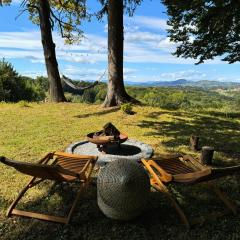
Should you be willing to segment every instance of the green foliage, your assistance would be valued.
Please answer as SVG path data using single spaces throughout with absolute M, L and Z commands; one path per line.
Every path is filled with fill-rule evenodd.
M 67 44 L 72 44 L 73 42 L 77 42 L 82 38 L 83 34 L 82 30 L 79 27 L 83 19 L 89 19 L 86 9 L 86 0 L 79 0 L 57 1 L 52 1 L 48 0 L 50 8 L 50 15 L 49 17 L 53 28 L 57 29 Z M 22 5 L 22 9 L 28 9 L 30 15 L 29 17 L 31 21 L 35 24 L 39 25 L 40 19 L 39 21 L 38 2 L 39 1 L 33 0 L 29 1 L 24 1 Z
M 76 91 L 69 91 L 69 89 L 64 87 L 64 89 L 68 92 L 65 95 L 68 101 L 78 103 L 86 102 L 87 103 L 99 103 L 99 104 L 103 102 L 105 98 L 106 94 L 106 84 L 102 83 L 100 83 L 93 88 L 92 88 L 82 91 L 82 93 L 77 94 Z M 89 85 L 91 83 L 80 81 L 73 81 L 74 85 L 84 87 Z
M 47 92 L 49 89 L 49 83 L 48 78 L 42 76 L 38 76 L 35 81 L 36 85 L 44 91 Z
M 121 111 L 122 111 L 127 114 L 133 114 L 132 105 L 131 103 L 124 103 L 126 104 L 122 104 L 121 107 Z
M 151 106 L 161 107 L 162 108 L 171 110 L 182 109 L 203 109 L 216 108 L 221 109 L 231 108 L 238 105 L 238 98 L 240 91 L 240 89 L 234 94 L 227 93 L 231 90 L 223 90 L 219 91 L 214 89 L 205 89 L 193 87 L 150 87 L 146 88 L 142 87 L 127 87 L 127 90 L 130 95 L 144 103 Z
M 161 0 L 167 8 L 167 12 L 170 18 L 167 24 L 170 26 L 169 33 L 170 40 L 178 43 L 177 49 L 175 55 L 187 58 L 193 58 L 198 60 L 198 63 L 201 63 L 208 59 L 212 59 L 216 56 L 224 56 L 223 60 L 232 63 L 240 60 L 240 50 L 239 46 L 240 36 L 240 2 L 236 1 L 208 0 L 210 1 L 188 0 L 183 1 L 175 0 Z
M 16 72 L 11 64 L 7 62 L 3 59 L 0 63 L 0 101 L 12 102 L 16 102 L 21 100 L 34 101 L 38 101 L 44 99 L 45 95 L 44 90 L 39 85 L 35 83 L 33 79 L 26 77 L 21 76 Z
M 190 109 L 194 110 L 209 109 L 213 108 L 222 109 L 227 111 L 231 109 L 238 111 L 240 104 L 240 89 L 231 90 L 231 88 L 223 89 L 210 89 L 191 87 L 135 87 L 129 86 L 126 88 L 128 93 L 129 94 L 143 103 L 150 106 L 163 108 L 164 109 L 174 110 L 181 109 Z M 82 95 L 73 95 L 68 96 L 68 100 L 72 102 L 101 103 L 105 100 L 107 86 L 105 83 L 101 83 L 93 88 L 85 91 Z
M 28 102 L 24 100 L 22 100 L 18 102 L 18 105 L 21 107 L 29 107 L 30 106 Z
M 85 90 L 82 96 L 82 98 L 83 102 L 92 103 L 94 103 L 95 102 L 96 92 L 94 89 L 87 89 L 89 90 Z
M 183 110 L 188 109 L 194 110 L 213 109 L 221 109 L 226 112 L 231 112 L 231 110 L 238 111 L 240 110 L 240 89 L 236 88 L 228 88 L 224 89 L 214 88 L 207 89 L 192 87 L 135 87 L 129 86 L 125 88 L 129 94 L 143 103 L 150 106 L 163 108 L 164 109 L 174 110 L 181 109 Z M 20 76 L 14 69 L 12 65 L 4 60 L 0 61 L 0 101 L 15 102 L 22 100 L 29 101 L 40 101 L 46 98 L 46 94 L 49 88 L 49 83 L 47 78 L 43 77 L 37 77 L 36 80 L 28 77 Z M 106 95 L 107 87 L 106 83 L 100 83 L 93 88 L 88 89 L 79 94 L 67 93 L 66 97 L 69 102 L 80 103 L 90 103 L 101 104 L 104 100 Z M 85 82 L 74 81 L 74 85 L 87 86 L 91 83 Z M 125 105 L 122 106 L 124 112 Z

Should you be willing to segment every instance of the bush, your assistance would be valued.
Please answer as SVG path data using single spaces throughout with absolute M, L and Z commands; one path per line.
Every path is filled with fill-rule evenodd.
M 22 100 L 18 102 L 18 105 L 21 107 L 30 107 L 27 101 L 23 100 Z
M 3 59 L 0 63 L 0 101 L 12 102 L 16 102 L 21 100 L 32 101 L 38 101 L 44 99 L 45 95 L 45 93 L 43 89 L 35 83 L 33 79 L 26 77 L 21 76 L 16 72 L 11 64 L 7 62 Z
M 121 109 L 124 113 L 129 114 L 133 114 L 132 107 L 133 106 L 129 103 L 125 103 L 121 105 Z
M 35 81 L 36 85 L 39 89 L 41 89 L 45 92 L 47 92 L 49 89 L 49 83 L 48 78 L 42 76 L 38 76 Z

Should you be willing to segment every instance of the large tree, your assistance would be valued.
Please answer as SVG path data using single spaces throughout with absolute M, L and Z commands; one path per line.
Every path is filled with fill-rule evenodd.
M 56 57 L 55 45 L 53 41 L 50 16 L 51 12 L 50 6 L 48 0 L 39 0 L 37 5 L 36 3 L 35 7 L 37 8 L 39 16 L 39 20 L 41 33 L 41 38 L 46 66 L 48 78 L 50 85 L 49 84 L 50 88 L 49 87 L 50 93 L 50 98 L 52 102 L 61 102 L 66 101 L 61 83 L 61 80 L 59 72 L 58 65 Z
M 104 13 L 108 13 L 108 88 L 106 97 L 103 106 L 106 107 L 115 106 L 127 102 L 139 103 L 139 102 L 127 94 L 124 86 L 123 75 L 123 60 L 124 38 L 124 27 L 123 22 L 124 8 L 130 15 L 135 11 L 136 6 L 140 4 L 142 0 L 100 0 L 104 8 L 99 12 L 99 16 L 102 17 Z
M 82 35 L 82 31 L 77 27 L 81 24 L 81 19 L 86 17 L 85 0 L 23 0 L 21 6 L 21 13 L 25 11 L 29 11 L 31 20 L 40 27 L 42 44 L 43 48 L 45 61 L 48 77 L 50 88 L 50 100 L 53 102 L 59 102 L 66 101 L 63 91 L 56 56 L 55 46 L 52 35 L 52 30 L 56 27 L 60 32 L 62 36 L 66 41 L 67 43 L 71 43 L 74 41 L 79 39 Z M 0 3 L 10 4 L 12 0 L 0 0 Z
M 236 62 L 240 60 L 240 1 L 232 0 L 187 0 L 183 1 L 173 0 L 162 0 L 166 7 L 169 18 L 168 24 L 170 27 L 168 30 L 170 40 L 177 43 L 177 48 L 174 54 L 179 57 L 180 56 L 187 58 L 192 58 L 197 59 L 197 64 L 202 63 L 208 59 L 212 59 L 217 56 L 222 56 L 222 60 L 231 63 Z
M 67 43 L 71 43 L 74 41 L 79 39 L 82 35 L 82 31 L 77 27 L 81 24 L 81 19 L 85 18 L 86 16 L 85 0 L 29 0 L 27 1 L 25 0 L 28 9 L 30 13 L 30 17 L 32 21 L 40 25 L 42 42 L 44 53 L 45 60 L 50 86 L 50 95 L 51 101 L 56 102 L 60 102 L 66 100 L 64 96 L 56 57 L 55 45 L 52 38 L 52 30 L 55 26 L 60 31 L 61 35 L 65 39 Z

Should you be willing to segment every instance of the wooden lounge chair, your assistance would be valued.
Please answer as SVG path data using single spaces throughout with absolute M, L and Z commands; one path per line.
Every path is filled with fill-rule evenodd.
M 204 223 L 203 222 L 208 219 L 214 219 L 221 216 L 231 213 L 235 214 L 237 213 L 235 205 L 227 198 L 225 194 L 218 189 L 211 181 L 212 180 L 238 172 L 240 173 L 240 165 L 232 167 L 220 168 L 215 168 L 208 166 L 203 165 L 192 157 L 188 155 L 178 155 L 171 157 L 167 157 L 159 159 L 154 159 L 146 160 L 142 159 L 142 162 L 149 173 L 151 180 L 151 184 L 156 190 L 161 192 L 165 194 L 170 200 L 173 206 L 179 215 L 184 225 L 189 229 L 191 225 Z M 226 206 L 226 211 L 219 213 L 212 213 L 207 216 L 196 219 L 190 222 L 181 208 L 179 203 L 174 198 L 170 191 L 167 187 L 168 183 L 189 184 L 194 184 L 202 182 L 206 182 L 207 186 L 210 187 Z
M 69 223 L 71 217 L 79 199 L 81 194 L 86 187 L 89 182 L 91 173 L 95 163 L 98 157 L 92 156 L 78 155 L 70 154 L 62 152 L 52 152 L 54 153 L 49 153 L 36 164 L 17 161 L 8 159 L 4 157 L 0 157 L 0 161 L 5 164 L 15 168 L 17 170 L 25 174 L 33 176 L 26 186 L 19 194 L 18 196 L 7 210 L 7 216 L 16 215 L 35 218 L 50 221 L 62 223 Z M 38 213 L 19 210 L 15 208 L 19 201 L 27 191 L 27 190 L 36 185 L 42 181 L 47 179 L 54 180 L 60 182 L 71 182 L 77 180 L 79 181 L 80 187 L 79 191 L 72 205 L 67 217 L 62 217 L 42 214 Z M 48 164 L 51 160 L 52 164 Z

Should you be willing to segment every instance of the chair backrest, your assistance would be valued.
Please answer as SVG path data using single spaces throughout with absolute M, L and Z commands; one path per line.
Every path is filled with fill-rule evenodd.
M 56 165 L 52 165 L 40 164 L 30 163 L 13 160 L 11 160 L 5 157 L 0 157 L 0 162 L 4 163 L 5 164 L 14 168 L 20 172 L 25 174 L 39 178 L 46 179 L 54 180 L 59 181 L 65 181 L 65 178 L 62 176 L 61 171 L 62 168 L 60 166 Z

